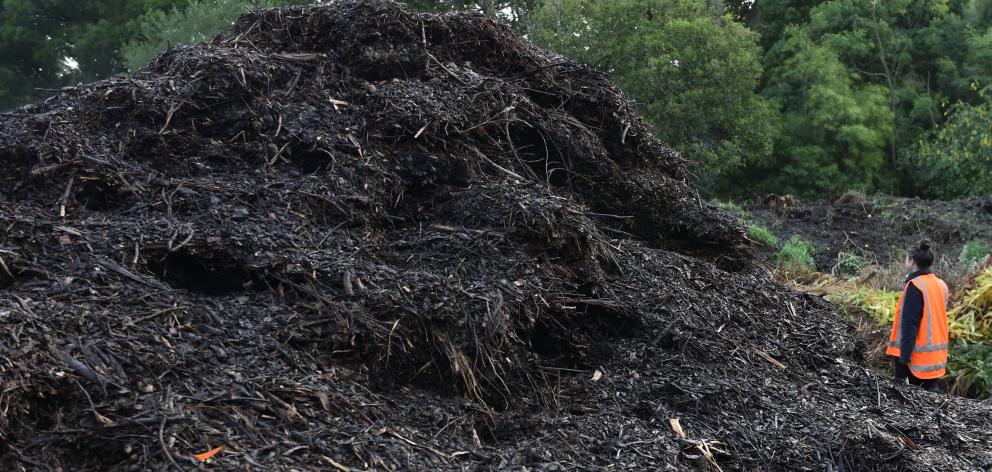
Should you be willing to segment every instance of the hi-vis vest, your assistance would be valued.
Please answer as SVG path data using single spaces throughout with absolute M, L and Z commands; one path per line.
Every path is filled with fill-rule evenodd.
M 916 339 L 916 343 L 910 358 L 909 369 L 913 376 L 922 379 L 932 379 L 942 377 L 946 370 L 949 340 L 946 307 L 948 296 L 948 286 L 933 274 L 924 274 L 910 280 L 900 295 L 898 300 L 892 329 L 886 353 L 898 357 L 902 354 L 900 348 L 901 342 L 900 321 L 906 290 L 912 284 L 923 294 L 923 313 Z

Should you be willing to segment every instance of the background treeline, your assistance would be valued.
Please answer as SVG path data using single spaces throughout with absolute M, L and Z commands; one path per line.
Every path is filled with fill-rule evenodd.
M 992 1 L 986 0 L 478 0 L 410 0 L 407 5 L 422 10 L 473 9 L 501 19 L 542 46 L 611 73 L 640 106 L 660 138 L 700 164 L 697 173 L 707 191 L 727 198 L 771 191 L 813 197 L 853 190 L 939 198 L 953 198 L 992 193 L 992 95 L 985 90 L 992 82 Z M 208 39 L 227 29 L 235 16 L 248 8 L 300 3 L 306 0 L 0 0 L 0 109 L 7 109 L 44 97 L 65 86 L 139 68 L 163 48 Z

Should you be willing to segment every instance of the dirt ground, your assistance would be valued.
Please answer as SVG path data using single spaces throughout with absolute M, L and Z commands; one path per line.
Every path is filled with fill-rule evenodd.
M 977 239 L 992 244 L 992 197 L 948 202 L 884 196 L 865 197 L 848 194 L 837 199 L 811 202 L 801 202 L 795 206 L 783 208 L 753 203 L 746 207 L 757 223 L 767 228 L 783 242 L 793 235 L 799 235 L 814 243 L 817 270 L 829 272 L 838 261 L 838 253 L 846 252 L 860 255 L 883 266 L 904 259 L 907 248 L 921 239 L 930 239 L 939 258 L 958 258 L 965 243 Z M 768 248 L 758 248 L 766 256 L 772 255 Z
M 863 352 L 832 305 L 774 282 L 749 249 L 740 221 L 699 199 L 683 159 L 655 139 L 627 99 L 603 74 L 538 49 L 493 20 L 473 14 L 416 15 L 387 0 L 371 0 L 253 12 L 240 17 L 231 33 L 206 44 L 171 49 L 134 74 L 85 85 L 0 117 L 0 464 L 3 470 L 488 470 L 911 471 L 992 469 L 992 406 L 894 384 L 863 364 Z M 206 463 L 193 456 L 221 447 Z

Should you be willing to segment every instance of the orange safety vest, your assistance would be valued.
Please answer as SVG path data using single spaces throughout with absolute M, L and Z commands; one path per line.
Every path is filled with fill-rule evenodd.
M 900 316 L 902 311 L 906 290 L 912 284 L 923 294 L 923 313 L 916 339 L 916 343 L 910 358 L 909 369 L 913 376 L 920 379 L 934 379 L 945 375 L 947 362 L 949 334 L 946 306 L 949 291 L 947 285 L 933 274 L 923 274 L 909 281 L 900 295 L 897 303 L 893 325 L 886 353 L 897 357 L 901 356 Z

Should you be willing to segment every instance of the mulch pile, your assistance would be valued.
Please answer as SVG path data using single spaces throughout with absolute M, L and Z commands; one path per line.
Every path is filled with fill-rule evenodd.
M 75 88 L 0 117 L 0 468 L 4 470 L 747 470 L 974 470 L 992 466 L 992 407 L 895 385 L 861 365 L 859 347 L 842 320 L 827 303 L 776 284 L 754 260 L 737 220 L 700 200 L 691 183 L 688 163 L 656 140 L 624 95 L 603 74 L 537 48 L 484 16 L 414 14 L 387 0 L 370 0 L 252 12 L 239 18 L 231 33 L 206 44 L 169 49 L 139 72 Z

